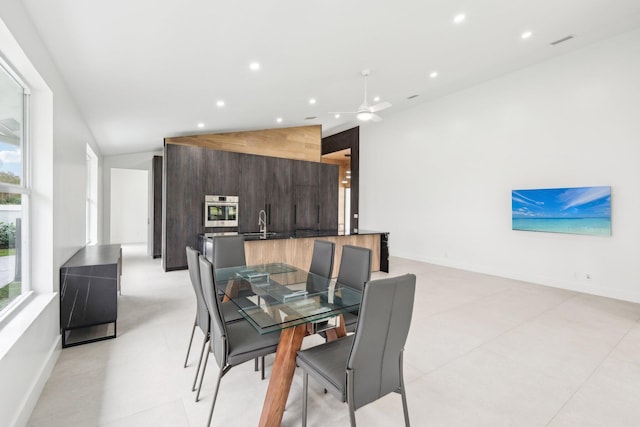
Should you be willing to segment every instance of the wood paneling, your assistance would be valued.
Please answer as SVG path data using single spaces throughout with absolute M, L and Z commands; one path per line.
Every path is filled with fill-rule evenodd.
M 320 125 L 284 128 L 251 131 L 210 134 L 165 138 L 165 143 L 201 147 L 210 149 L 283 158 L 321 162 L 321 144 L 322 138 Z
M 248 265 L 276 262 L 283 262 L 306 270 L 310 266 L 313 249 L 314 240 L 325 240 L 334 242 L 336 246 L 332 278 L 337 276 L 339 269 L 343 245 L 351 245 L 365 247 L 372 249 L 372 271 L 380 271 L 380 234 L 366 235 L 331 236 L 314 238 L 281 239 L 245 241 L 245 252 Z

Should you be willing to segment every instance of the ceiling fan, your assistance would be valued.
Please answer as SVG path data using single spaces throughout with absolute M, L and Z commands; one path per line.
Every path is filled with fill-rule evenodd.
M 361 74 L 364 78 L 364 98 L 363 103 L 359 106 L 357 111 L 343 112 L 332 112 L 329 114 L 357 114 L 357 118 L 362 121 L 370 121 L 378 122 L 383 119 L 374 113 L 383 110 L 392 106 L 392 104 L 388 102 L 381 102 L 377 104 L 373 105 L 369 105 L 367 98 L 367 78 L 370 74 L 370 69 L 365 69 L 361 71 Z

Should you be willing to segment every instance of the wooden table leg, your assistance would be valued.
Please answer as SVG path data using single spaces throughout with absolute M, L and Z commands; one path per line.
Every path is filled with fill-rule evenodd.
M 343 315 L 341 313 L 339 316 L 339 325 L 335 328 L 325 331 L 327 339 L 327 341 L 334 341 L 338 339 L 347 335 L 347 333 Z
M 265 399 L 259 424 L 262 427 L 279 427 L 282 420 L 285 407 L 295 371 L 297 351 L 301 348 L 302 342 L 306 332 L 306 325 L 302 324 L 294 327 L 283 329 L 281 335 L 276 354 Z

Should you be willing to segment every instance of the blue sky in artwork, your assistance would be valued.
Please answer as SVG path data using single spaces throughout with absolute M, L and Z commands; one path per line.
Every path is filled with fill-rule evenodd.
M 512 190 L 512 218 L 601 218 L 610 217 L 611 209 L 611 187 L 582 187 L 578 188 L 539 189 L 529 190 Z

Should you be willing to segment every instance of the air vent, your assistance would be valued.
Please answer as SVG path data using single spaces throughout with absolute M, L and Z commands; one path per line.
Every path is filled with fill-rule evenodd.
M 409 99 L 413 99 L 419 96 L 418 94 L 413 94 L 415 95 L 412 95 L 406 98 Z
M 569 35 L 565 37 L 557 40 L 550 43 L 550 45 L 556 45 L 572 39 L 574 38 L 574 35 Z
M 312 120 L 317 118 L 317 116 L 308 116 L 307 118 L 306 116 L 304 120 Z

